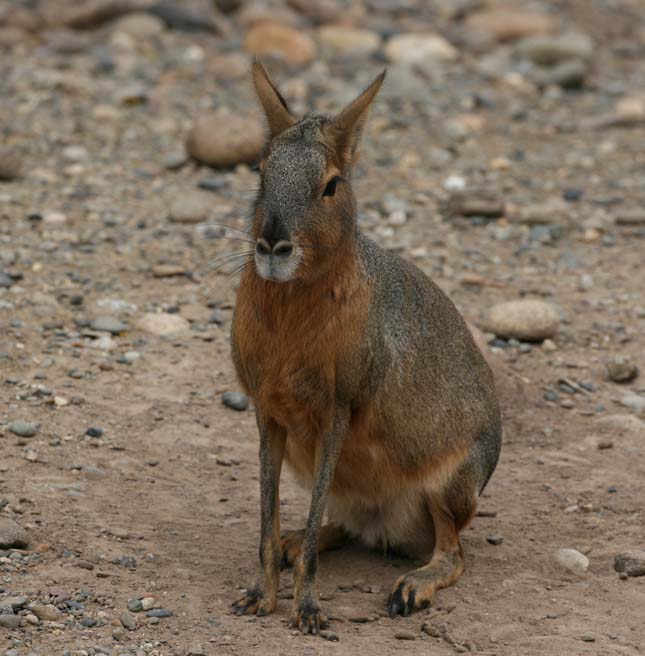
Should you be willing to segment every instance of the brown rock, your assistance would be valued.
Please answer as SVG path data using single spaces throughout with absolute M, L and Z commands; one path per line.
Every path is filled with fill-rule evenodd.
M 207 219 L 212 209 L 213 203 L 213 199 L 201 192 L 189 192 L 189 193 L 178 195 L 171 201 L 169 208 L 169 218 L 173 223 L 188 224 L 192 224 L 199 223 Z
M 617 555 L 614 560 L 614 569 L 620 573 L 624 572 L 628 576 L 634 577 L 645 576 L 645 550 L 634 549 Z
M 40 27 L 42 22 L 37 12 L 27 7 L 15 6 L 13 7 L 7 7 L 6 12 L 0 9 L 0 22 L 3 26 L 15 28 L 29 32 L 36 32 Z
M 509 41 L 528 36 L 552 32 L 556 28 L 555 20 L 543 14 L 528 11 L 504 9 L 499 8 L 481 11 L 471 14 L 466 20 L 466 26 L 470 29 L 488 33 L 499 41 Z
M 503 216 L 506 210 L 505 204 L 502 198 L 493 190 L 474 190 L 466 192 L 459 191 L 452 194 L 448 201 L 447 206 L 448 214 L 466 216 L 478 216 L 492 218 L 497 218 Z
M 312 38 L 303 31 L 281 23 L 273 22 L 263 22 L 254 26 L 247 32 L 244 42 L 245 49 L 254 55 L 262 57 L 275 56 L 284 60 L 289 63 L 303 65 L 312 61 L 316 55 L 316 47 Z
M 381 40 L 379 35 L 374 32 L 368 30 L 339 25 L 328 25 L 318 29 L 318 38 L 322 46 L 333 53 L 340 56 L 365 56 L 375 51 L 379 48 Z
M 187 320 L 175 314 L 163 313 L 146 313 L 137 322 L 137 327 L 141 330 L 159 336 L 170 336 L 182 334 L 189 330 L 189 324 Z
M 458 51 L 445 39 L 440 35 L 429 33 L 410 33 L 397 35 L 390 38 L 385 47 L 385 53 L 388 60 L 394 63 L 411 64 L 422 62 L 454 61 L 458 56 Z
M 135 12 L 119 18 L 113 26 L 114 31 L 122 32 L 136 38 L 151 38 L 161 34 L 165 31 L 165 26 L 162 20 L 156 16 L 143 12 Z
M 613 357 L 610 361 L 606 363 L 606 369 L 608 377 L 611 381 L 619 383 L 624 383 L 632 381 L 638 376 L 639 370 L 635 364 L 623 356 L 619 355 Z
M 0 180 L 9 181 L 15 180 L 21 176 L 23 167 L 22 157 L 17 150 L 10 147 L 0 147 Z
M 0 49 L 11 49 L 22 44 L 28 43 L 32 40 L 27 32 L 19 28 L 11 26 L 4 27 L 0 26 Z
M 559 314 L 553 306 L 541 300 L 535 299 L 524 299 L 498 303 L 491 308 L 484 323 L 484 328 L 501 338 L 513 338 L 526 341 L 540 341 L 554 336 L 559 326 Z
M 25 530 L 15 522 L 7 518 L 0 518 L 0 549 L 21 548 L 26 548 L 29 543 L 29 538 Z
M 60 613 L 54 605 L 50 604 L 47 605 L 43 604 L 32 604 L 30 608 L 31 612 L 41 621 L 57 621 L 60 617 Z
M 258 160 L 265 141 L 264 130 L 259 120 L 248 117 L 232 116 L 223 116 L 212 114 L 200 117 L 195 122 L 187 137 L 186 145 L 187 151 L 195 160 L 217 167 L 232 167 L 241 163 L 252 163 Z
M 94 28 L 110 20 L 134 10 L 136 6 L 134 0 L 84 0 L 72 3 L 62 3 L 58 0 L 48 0 L 41 9 L 41 13 L 46 23 L 53 25 L 63 25 L 78 29 L 89 29 Z
M 152 272 L 155 277 L 160 278 L 170 277 L 181 276 L 185 274 L 185 269 L 181 265 L 165 264 L 160 264 L 152 267 Z

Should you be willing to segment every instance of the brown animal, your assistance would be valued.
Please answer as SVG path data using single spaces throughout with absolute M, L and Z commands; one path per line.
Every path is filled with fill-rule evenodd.
M 430 603 L 435 591 L 455 583 L 465 568 L 459 534 L 475 514 L 477 499 L 496 466 L 501 442 L 500 415 L 491 373 L 460 314 L 444 293 L 418 268 L 378 246 L 359 232 L 350 177 L 368 110 L 384 79 L 384 73 L 335 118 L 311 113 L 297 122 L 260 63 L 253 63 L 253 81 L 271 130 L 250 228 L 256 252 L 241 276 L 232 330 L 233 359 L 243 387 L 254 401 L 260 438 L 261 515 L 260 571 L 256 583 L 233 605 L 236 613 L 264 615 L 276 609 L 281 564 L 295 566 L 294 608 L 290 623 L 305 633 L 317 633 L 325 623 L 319 609 L 316 582 L 319 552 L 339 546 L 349 538 L 427 559 L 427 564 L 398 578 L 388 598 L 389 615 L 407 614 Z M 283 459 L 313 492 L 306 528 L 280 535 L 279 483 Z M 326 507 L 329 523 L 321 525 Z

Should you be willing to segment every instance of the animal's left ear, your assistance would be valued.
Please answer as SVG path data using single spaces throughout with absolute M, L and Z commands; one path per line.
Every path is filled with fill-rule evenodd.
M 342 171 L 346 172 L 352 167 L 357 158 L 357 151 L 371 104 L 382 85 L 386 74 L 385 69 L 363 92 L 337 115 L 327 129 L 333 141 Z
M 271 81 L 263 65 L 257 59 L 253 61 L 252 70 L 252 76 L 255 89 L 264 111 L 270 131 L 270 138 L 273 138 L 296 123 L 296 119 L 291 116 L 285 100 L 276 87 Z

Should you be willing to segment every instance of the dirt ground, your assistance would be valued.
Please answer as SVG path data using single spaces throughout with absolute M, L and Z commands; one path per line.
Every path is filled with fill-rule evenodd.
M 460 2 L 463 14 L 443 2 L 406 2 L 399 12 L 382 2 L 367 2 L 350 20 L 382 36 L 424 29 L 444 34 L 456 47 L 457 58 L 416 67 L 394 63 L 376 108 L 355 183 L 363 229 L 381 244 L 411 258 L 449 294 L 469 321 L 478 326 L 492 304 L 525 296 L 546 299 L 562 316 L 556 336 L 544 344 L 505 343 L 489 335 L 504 414 L 504 445 L 498 467 L 480 502 L 480 515 L 462 535 L 467 569 L 456 587 L 438 593 L 434 607 L 394 621 L 385 616 L 385 600 L 393 580 L 415 564 L 354 546 L 320 556 L 319 586 L 338 643 L 294 634 L 287 626 L 293 575 L 283 572 L 278 612 L 266 618 L 232 616 L 229 605 L 255 576 L 259 527 L 258 441 L 252 408 L 239 412 L 222 405 L 221 393 L 238 390 L 227 345 L 236 286 L 225 270 L 198 276 L 211 259 L 238 249 L 212 222 L 243 227 L 258 176 L 249 166 L 212 170 L 177 157 L 193 119 L 212 108 L 227 116 L 255 113 L 241 40 L 247 25 L 241 10 L 226 17 L 232 32 L 226 36 L 166 28 L 152 35 L 131 34 L 114 19 L 84 30 L 34 28 L 17 40 L 0 28 L 0 132 L 5 146 L 16 149 L 23 162 L 21 175 L 0 185 L 0 517 L 20 524 L 31 538 L 29 548 L 0 551 L 0 599 L 17 595 L 59 607 L 59 619 L 0 629 L 0 653 L 11 656 L 65 654 L 369 654 L 630 655 L 645 653 L 645 577 L 621 579 L 612 564 L 617 553 L 645 547 L 645 218 L 645 85 L 645 11 L 638 1 L 518 2 L 555 18 L 562 29 L 587 33 L 595 44 L 582 88 L 539 87 L 507 42 L 481 48 L 456 36 L 479 2 Z M 267 63 L 297 110 L 339 107 L 384 67 L 383 48 L 366 56 L 338 57 L 321 50 L 311 64 Z M 465 185 L 467 192 L 484 188 L 506 205 L 501 218 L 453 216 L 447 209 L 453 188 Z M 289 529 L 303 526 L 309 499 L 287 472 L 282 484 L 282 525 Z M 196 196 L 211 203 L 205 222 L 170 222 L 169 206 Z M 128 600 L 148 597 L 173 614 L 156 621 L 132 611 L 133 631 L 121 626 Z M 641 376 L 623 385 L 607 379 L 605 363 L 618 354 L 641 368 Z M 577 575 L 562 568 L 554 555 L 561 548 L 577 549 L 589 558 L 588 571 Z M 317 39 L 312 17 L 274 4 L 274 14 Z M 140 322 L 144 314 L 180 318 L 175 335 L 160 336 Z M 9 429 L 19 419 L 38 425 L 35 437 L 21 437 Z M 36 3 L 7 3 L 33 13 Z M 92 321 L 109 317 L 112 333 Z

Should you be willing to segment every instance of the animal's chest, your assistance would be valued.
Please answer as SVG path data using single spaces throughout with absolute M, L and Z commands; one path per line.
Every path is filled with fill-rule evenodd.
M 236 361 L 238 375 L 263 416 L 272 419 L 293 433 L 304 437 L 318 433 L 325 428 L 331 417 L 335 390 L 337 350 L 330 339 L 329 330 L 321 323 L 317 328 L 304 322 L 299 326 L 276 323 L 268 327 L 261 325 L 248 326 L 242 339 L 237 340 L 236 346 L 238 351 Z
M 266 374 L 260 382 L 256 402 L 266 414 L 283 426 L 293 435 L 305 438 L 318 434 L 328 426 L 333 410 L 334 384 L 334 369 L 333 362 L 324 362 L 314 353 L 301 353 L 280 361 L 268 363 L 265 370 Z

